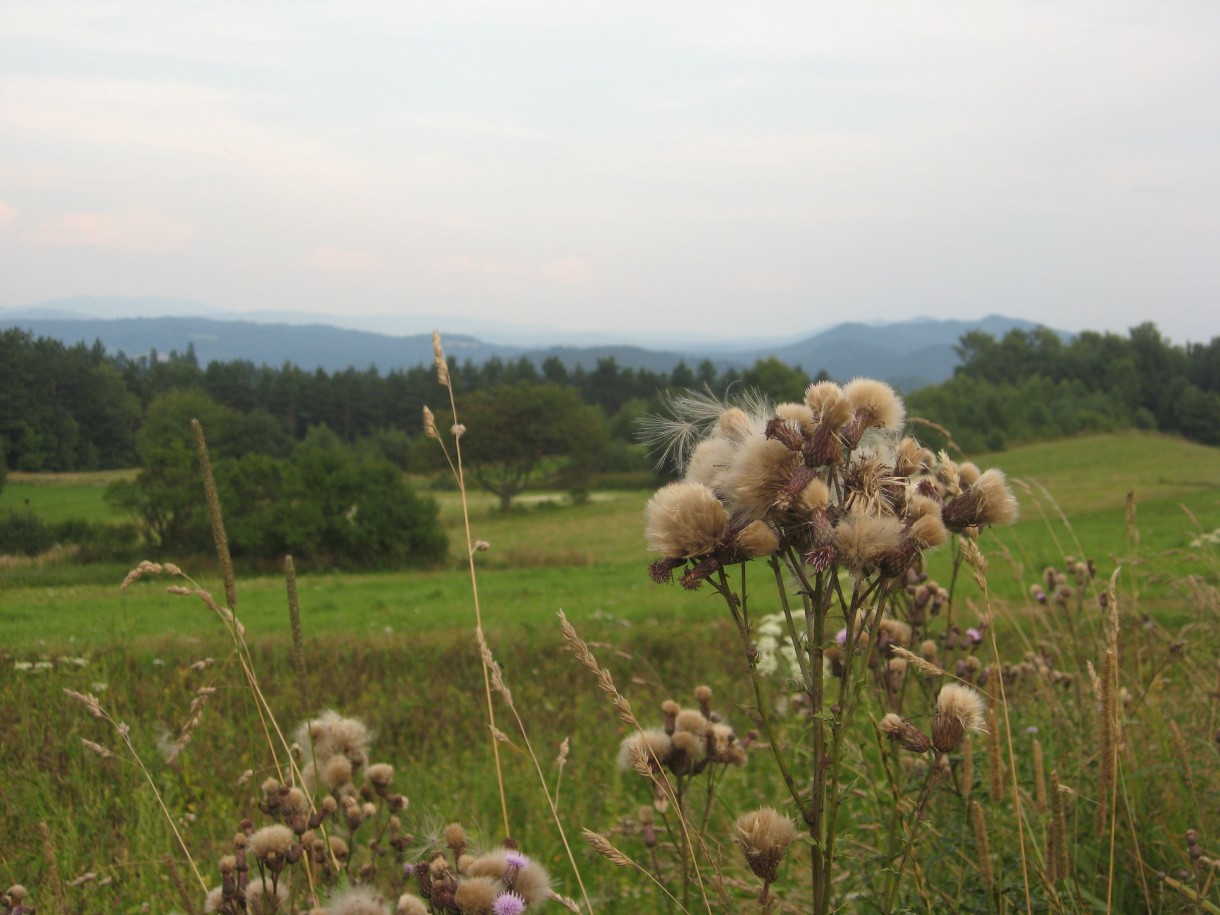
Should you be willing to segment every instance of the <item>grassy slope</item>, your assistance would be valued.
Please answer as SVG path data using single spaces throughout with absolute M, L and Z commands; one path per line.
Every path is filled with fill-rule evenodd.
M 88 473 L 51 474 L 11 472 L 6 485 L 0 495 L 0 514 L 6 510 L 31 510 L 48 524 L 74 518 L 95 522 L 117 521 L 122 519 L 103 499 L 106 485 L 116 480 L 133 478 L 136 470 L 120 470 Z
M 116 878 L 111 890 L 85 890 L 83 911 L 119 911 L 151 899 L 155 911 L 177 904 L 157 864 L 174 843 L 136 772 L 84 753 L 81 736 L 114 745 L 114 736 L 62 696 L 61 687 L 95 691 L 127 723 L 173 809 L 198 815 L 187 840 L 202 862 L 213 862 L 238 813 L 254 814 L 255 784 L 270 771 L 252 711 L 216 619 L 195 599 L 165 595 L 161 583 L 142 582 L 119 596 L 116 581 L 104 586 L 63 584 L 50 588 L 3 587 L 0 569 L 0 710 L 11 737 L 0 746 L 5 785 L 21 785 L 21 804 L 0 805 L 0 826 L 18 840 L 0 853 L 0 879 L 39 884 L 43 852 L 29 825 L 48 821 L 65 878 L 92 869 Z M 493 646 L 546 767 L 560 740 L 572 734 L 574 750 L 564 782 L 569 823 L 606 830 L 645 796 L 609 762 L 624 731 L 587 675 L 561 649 L 553 613 L 563 607 L 613 671 L 642 718 L 652 723 L 660 698 L 688 696 L 695 682 L 708 681 L 734 719 L 752 699 L 723 609 L 710 595 L 651 585 L 645 573 L 639 514 L 648 493 L 624 493 L 585 507 L 529 510 L 503 518 L 476 499 L 473 536 L 492 542 L 492 551 L 479 554 L 479 589 Z M 454 567 L 439 572 L 302 577 L 307 679 L 299 682 L 288 659 L 283 583 L 273 576 L 240 580 L 238 610 L 254 642 L 257 668 L 272 705 L 290 727 L 307 708 L 331 705 L 366 719 L 379 733 L 374 756 L 400 766 L 399 788 L 413 798 L 407 828 L 418 831 L 455 817 L 494 835 L 497 806 L 483 734 L 481 677 L 468 634 L 474 620 L 460 531 L 453 529 Z M 992 558 L 992 589 L 1015 604 L 1043 565 L 1082 551 L 1100 560 L 1127 554 L 1123 517 L 1126 490 L 1137 489 L 1143 553 L 1149 556 L 1182 547 L 1190 531 L 1178 502 L 1188 504 L 1206 530 L 1220 526 L 1220 471 L 1215 452 L 1157 436 L 1121 434 L 1024 447 L 985 459 L 1029 484 L 1020 525 L 984 535 L 983 545 Z M 513 749 L 506 756 L 514 831 L 552 866 L 567 893 L 574 890 L 525 756 Z M 152 744 L 159 726 L 179 725 L 197 685 L 220 686 L 187 753 L 175 767 L 161 766 Z M 731 817 L 750 805 L 782 797 L 764 761 L 731 772 Z M 625 878 L 582 854 L 582 869 L 618 894 Z M 1072 523 L 1058 521 L 1054 504 L 1034 501 L 1038 482 L 1053 492 Z M 1061 722 L 1037 718 L 1051 749 Z M 14 661 L 51 660 L 42 671 L 18 671 Z M 219 665 L 199 673 L 188 666 L 205 655 Z M 445 496 L 444 516 L 452 529 L 456 516 L 451 496 Z M 249 767 L 257 777 L 236 788 L 237 775 Z M 1146 590 L 1142 599 L 1153 608 L 1163 596 Z M 1075 745 L 1063 749 L 1065 759 L 1083 758 Z M 627 904 L 619 911 L 652 911 L 652 906 Z M 61 655 L 84 656 L 83 667 Z M 977 603 L 968 582 L 961 593 Z

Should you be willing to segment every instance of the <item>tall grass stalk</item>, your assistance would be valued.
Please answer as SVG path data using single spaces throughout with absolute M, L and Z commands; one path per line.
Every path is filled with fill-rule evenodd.
M 463 526 L 466 544 L 467 562 L 476 622 L 476 631 L 479 639 L 483 639 L 483 627 L 475 555 L 477 551 L 471 528 L 468 500 L 461 449 L 461 435 L 464 429 L 459 423 L 454 391 L 439 332 L 434 331 L 432 337 L 437 380 L 446 390 L 454 422 L 452 429 L 454 454 L 451 456 L 437 430 L 430 410 L 424 406 L 424 432 L 437 441 L 456 481 L 460 495 Z M 483 674 L 491 747 L 500 800 L 503 826 L 506 838 L 511 834 L 499 747 L 494 735 L 496 727 L 490 672 L 484 660 Z

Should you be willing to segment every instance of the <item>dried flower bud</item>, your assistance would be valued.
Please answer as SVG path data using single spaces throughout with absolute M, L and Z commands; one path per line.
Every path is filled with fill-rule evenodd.
M 791 820 L 768 806 L 739 816 L 734 825 L 734 838 L 741 846 L 747 863 L 753 873 L 768 884 L 776 881 L 778 868 L 788 846 L 797 836 L 797 830 Z
M 905 719 L 895 713 L 889 713 L 883 717 L 877 727 L 891 740 L 895 741 L 905 749 L 915 753 L 925 753 L 932 748 L 932 741 L 921 731 Z

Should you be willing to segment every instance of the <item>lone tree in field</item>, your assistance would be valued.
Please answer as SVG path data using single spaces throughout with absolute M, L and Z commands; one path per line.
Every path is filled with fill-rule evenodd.
M 605 421 L 597 408 L 585 405 L 575 390 L 561 385 L 518 383 L 475 392 L 463 399 L 459 412 L 466 430 L 461 439 L 463 455 L 473 479 L 482 488 L 499 497 L 500 510 L 509 511 L 513 498 L 546 470 L 560 474 L 569 488 L 579 492 L 596 457 L 603 451 L 608 440 Z

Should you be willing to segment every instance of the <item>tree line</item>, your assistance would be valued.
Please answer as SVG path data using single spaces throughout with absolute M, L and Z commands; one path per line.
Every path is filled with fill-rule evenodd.
M 1137 428 L 1161 431 L 1208 445 L 1220 445 L 1220 336 L 1205 344 L 1172 345 L 1151 322 L 1132 328 L 1127 337 L 1109 333 L 1083 332 L 1068 341 L 1044 327 L 1031 331 L 1012 330 L 1000 339 L 974 331 L 963 336 L 956 349 L 961 361 L 951 380 L 913 392 L 907 399 L 909 413 L 930 419 L 950 430 L 957 444 L 967 452 L 996 451 L 1013 444 L 1085 433 Z M 935 445 L 946 441 L 939 433 L 925 429 L 920 432 Z
M 423 407 L 448 402 L 431 365 L 381 373 L 376 369 L 308 372 L 290 364 L 276 368 L 240 361 L 199 365 L 192 348 L 165 357 L 108 355 L 101 344 L 69 346 L 16 329 L 0 332 L 0 487 L 8 470 L 67 471 L 140 466 L 136 480 L 112 485 L 108 498 L 131 516 L 145 544 L 165 556 L 206 549 L 209 534 L 189 420 L 199 418 L 208 436 L 236 555 L 258 561 L 289 553 L 318 564 L 372 566 L 434 563 L 446 554 L 434 501 L 418 495 L 402 478 L 405 470 L 446 479 L 444 451 L 423 434 Z M 964 336 L 956 349 L 961 362 L 951 380 L 907 395 L 908 415 L 934 423 L 918 425 L 914 433 L 937 448 L 948 443 L 939 424 L 966 453 L 995 450 L 1017 442 L 1133 427 L 1161 430 L 1207 444 L 1220 444 L 1220 337 L 1205 345 L 1173 346 L 1149 323 L 1123 336 L 1085 332 L 1067 342 L 1050 330 L 1011 331 L 1000 339 L 975 331 Z M 653 485 L 652 459 L 634 441 L 640 416 L 660 412 L 665 391 L 704 388 L 715 394 L 756 390 L 777 402 L 800 399 L 810 376 L 771 357 L 742 372 L 718 372 L 710 361 L 664 373 L 622 367 L 608 358 L 591 370 L 570 369 L 554 357 L 536 367 L 528 361 L 450 364 L 461 420 L 468 428 L 461 441 L 471 481 L 496 495 L 504 511 L 520 491 L 543 478 L 581 498 L 598 472 L 602 486 L 617 472 L 625 485 Z M 31 518 L 12 512 L 0 525 L 0 548 L 10 541 L 34 547 L 58 536 Z M 439 407 L 434 415 L 438 435 L 452 443 L 454 417 Z
M 432 366 L 380 371 L 376 368 L 307 371 L 289 363 L 277 368 L 240 360 L 199 365 L 193 350 L 133 357 L 107 354 L 100 342 L 70 346 L 17 329 L 0 330 L 0 445 L 7 470 L 78 471 L 134 466 L 140 459 L 136 439 L 154 400 L 174 390 L 197 391 L 244 418 L 244 449 L 283 457 L 315 427 L 326 426 L 347 446 L 371 438 L 394 463 L 408 467 L 410 443 L 422 430 L 422 407 L 442 400 Z M 1022 441 L 1118 428 L 1152 428 L 1209 444 L 1220 444 L 1220 337 L 1207 344 L 1173 345 L 1151 324 L 1142 324 L 1125 336 L 1085 331 L 1067 342 L 1050 330 L 1012 331 L 999 340 L 981 332 L 966 333 L 956 348 L 961 361 L 950 381 L 907 394 L 911 412 L 949 428 L 966 451 L 993 450 Z M 754 388 L 777 400 L 798 399 L 810 375 L 771 357 L 744 371 L 720 371 L 708 360 L 692 368 L 681 362 L 669 373 L 620 366 L 613 358 L 601 359 L 593 369 L 570 368 L 554 356 L 537 366 L 528 360 L 451 363 L 451 374 L 460 397 L 520 385 L 565 387 L 600 414 L 608 446 L 620 450 L 635 439 L 637 418 L 659 408 L 659 396 L 667 390 L 706 389 L 717 394 Z

